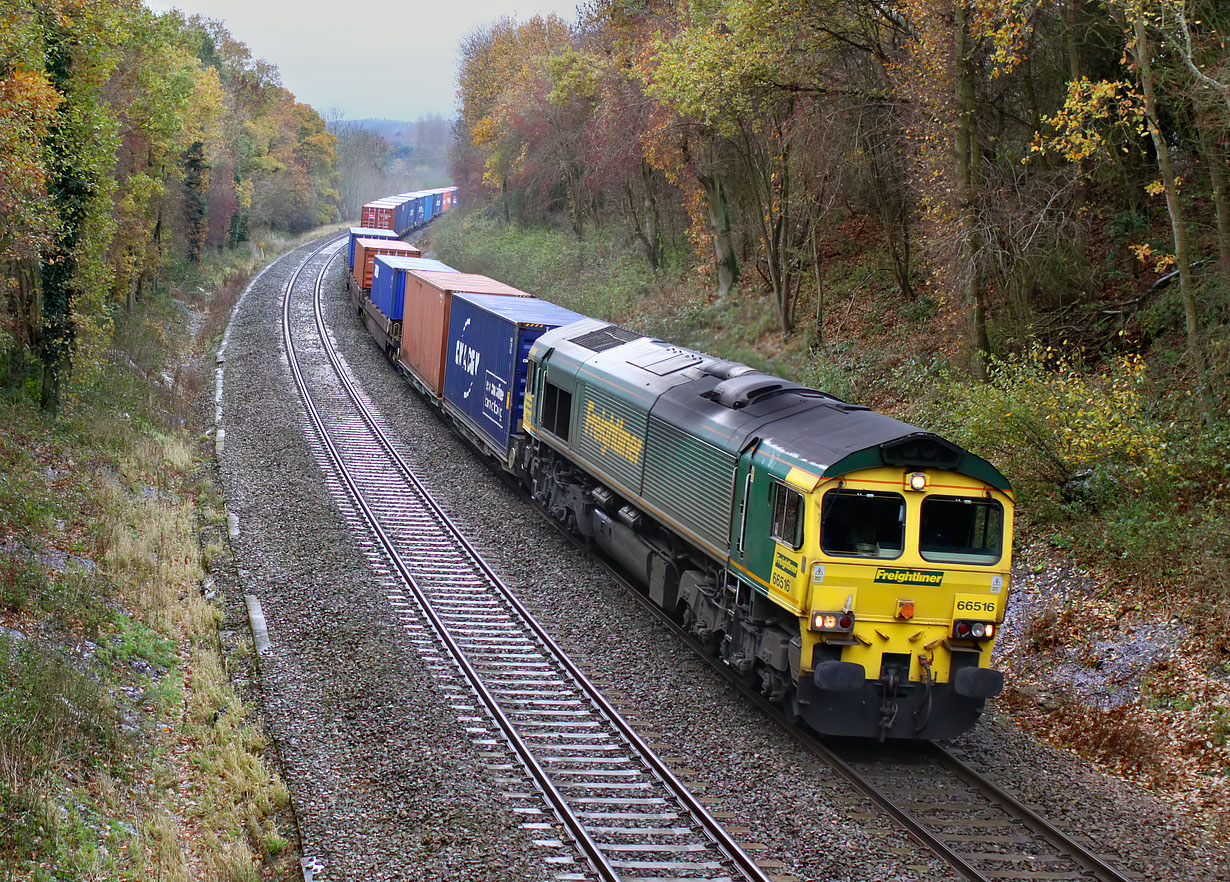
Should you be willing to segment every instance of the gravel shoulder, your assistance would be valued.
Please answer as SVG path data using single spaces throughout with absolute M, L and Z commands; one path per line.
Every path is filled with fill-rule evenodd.
M 238 316 L 227 357 L 225 475 L 229 503 L 241 518 L 237 547 L 249 591 L 262 598 L 274 646 L 260 664 L 269 728 L 278 740 L 303 831 L 305 854 L 325 855 L 330 878 L 532 878 L 530 849 L 503 808 L 493 773 L 485 771 L 428 669 L 398 630 L 373 575 L 327 491 L 307 445 L 280 346 L 273 306 L 286 275 L 270 272 L 267 293 L 255 292 Z M 869 806 L 746 705 L 602 571 L 570 546 L 481 466 L 480 459 L 429 410 L 382 358 L 350 309 L 336 262 L 327 283 L 327 319 L 342 354 L 400 441 L 403 454 L 491 563 L 575 660 L 620 690 L 619 707 L 647 729 L 674 765 L 694 770 L 712 809 L 738 819 L 748 841 L 764 843 L 773 870 L 806 879 L 950 879 L 944 867 L 921 859 L 905 836 L 868 815 Z M 1195 834 L 1186 813 L 1125 782 L 1106 777 L 1078 757 L 1036 744 L 1006 718 L 992 715 L 953 748 L 996 782 L 1026 797 L 1061 828 L 1084 833 L 1119 867 L 1155 880 L 1230 878 L 1228 854 Z M 422 846 L 427 839 L 450 844 L 433 852 Z

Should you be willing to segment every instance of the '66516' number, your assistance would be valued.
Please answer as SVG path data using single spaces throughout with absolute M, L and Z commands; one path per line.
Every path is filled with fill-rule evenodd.
M 957 602 L 956 607 L 958 612 L 979 612 L 994 613 L 996 606 L 993 601 L 982 601 L 962 600 Z

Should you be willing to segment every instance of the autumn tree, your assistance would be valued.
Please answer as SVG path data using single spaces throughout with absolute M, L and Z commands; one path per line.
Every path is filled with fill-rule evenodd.
M 220 225 L 232 229 L 251 192 L 241 193 L 255 148 L 284 189 L 270 198 L 269 224 L 303 229 L 336 216 L 332 142 L 315 112 L 295 102 L 276 81 L 276 70 L 252 60 L 221 26 L 184 21 L 176 12 L 156 16 L 135 0 L 14 0 L 0 8 L 0 281 L 4 287 L 4 320 L 10 335 L 0 346 L 0 365 L 10 386 L 35 385 L 44 408 L 59 408 L 68 383 L 78 386 L 94 376 L 110 345 L 116 305 L 131 309 L 171 257 L 199 255 L 203 230 L 217 226 L 212 198 L 205 206 L 204 194 L 224 185 L 231 189 L 235 209 Z M 266 133 L 269 140 L 242 143 L 251 133 Z

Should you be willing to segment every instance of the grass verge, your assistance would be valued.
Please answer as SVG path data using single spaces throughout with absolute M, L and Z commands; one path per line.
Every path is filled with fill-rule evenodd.
M 201 530 L 225 520 L 200 458 L 192 427 L 195 400 L 209 374 L 194 358 L 215 343 L 231 304 L 263 257 L 257 250 L 227 254 L 180 273 L 175 295 L 156 295 L 118 322 L 114 348 L 99 381 L 74 393 L 61 416 L 50 418 L 23 400 L 0 399 L 0 881 L 70 879 L 172 880 L 206 879 L 231 882 L 294 877 L 298 870 L 286 823 L 289 794 L 265 760 L 268 742 L 251 709 L 236 694 L 217 633 L 223 609 L 203 593 L 206 576 Z M 296 244 L 269 242 L 266 253 Z

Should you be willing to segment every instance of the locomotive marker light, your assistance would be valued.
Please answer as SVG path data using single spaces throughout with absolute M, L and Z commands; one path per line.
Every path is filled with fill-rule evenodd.
M 843 611 L 837 612 L 815 611 L 811 617 L 811 629 L 817 631 L 846 632 L 852 630 L 854 619 L 852 614 Z
M 995 623 L 965 620 L 958 620 L 954 623 L 953 636 L 960 639 L 988 640 L 994 638 L 995 628 Z
M 906 474 L 905 485 L 907 489 L 917 492 L 925 491 L 927 484 L 927 475 L 923 472 L 915 472 Z

